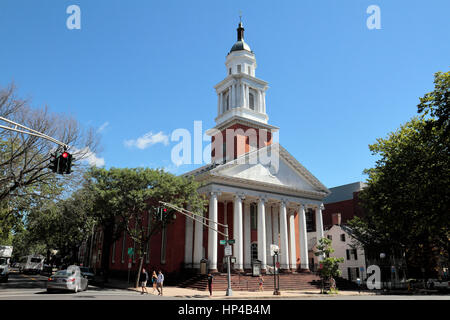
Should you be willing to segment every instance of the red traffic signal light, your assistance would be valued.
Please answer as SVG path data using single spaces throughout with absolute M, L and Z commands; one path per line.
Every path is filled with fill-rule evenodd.
M 167 208 L 163 208 L 163 213 L 167 213 Z
M 66 152 L 63 152 L 61 156 L 64 158 L 66 158 L 70 155 Z

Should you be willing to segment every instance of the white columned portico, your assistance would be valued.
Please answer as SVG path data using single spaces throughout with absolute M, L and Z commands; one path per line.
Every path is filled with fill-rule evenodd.
M 247 269 L 251 268 L 251 227 L 250 206 L 250 202 L 245 202 L 244 205 L 244 259 L 244 268 Z
M 209 222 L 209 226 L 215 230 L 208 228 L 208 259 L 210 264 L 209 269 L 214 272 L 217 272 L 217 249 L 218 235 L 217 231 L 218 225 L 217 226 L 218 218 L 218 203 L 217 198 L 220 193 L 214 192 L 210 192 L 209 213 L 209 219 L 211 219 Z
M 261 196 L 258 200 L 258 211 L 257 222 L 258 226 L 257 230 L 258 248 L 258 258 L 261 262 L 261 269 L 264 270 L 266 269 L 267 260 L 266 251 L 266 235 L 265 212 L 265 205 L 266 199 Z
M 245 197 L 241 194 L 236 194 L 234 197 L 233 225 L 233 235 L 235 240 L 234 249 L 234 255 L 236 258 L 235 268 L 234 269 L 239 271 L 243 271 L 243 236 L 242 213 L 242 199 Z
M 187 217 L 185 217 L 185 256 L 184 260 L 186 268 L 192 268 L 193 246 L 193 222 L 194 222 L 191 218 Z M 190 206 L 187 206 L 187 210 L 190 211 Z
M 203 255 L 203 229 L 204 227 L 202 223 L 205 220 L 201 217 L 196 217 L 195 225 L 194 238 L 194 245 L 193 262 L 193 266 L 196 270 L 200 268 L 200 260 L 204 258 Z
M 299 209 L 299 215 L 298 220 L 299 226 L 300 240 L 299 238 L 300 254 L 300 270 L 305 271 L 309 270 L 308 252 L 307 233 L 306 221 L 305 210 L 305 206 L 302 204 L 300 204 Z
M 289 214 L 289 234 L 290 254 L 290 267 L 292 271 L 296 270 L 296 251 L 295 230 L 295 212 L 296 211 L 292 210 Z
M 287 220 L 286 203 L 285 201 L 281 201 L 280 206 L 280 269 L 289 269 L 289 256 L 288 237 Z
M 320 242 L 318 241 L 324 237 L 323 224 L 322 214 L 323 204 L 320 205 L 315 208 L 316 217 L 315 215 L 316 221 L 316 227 L 317 243 L 318 243 Z M 318 256 L 318 259 L 319 261 L 323 259 L 323 256 Z

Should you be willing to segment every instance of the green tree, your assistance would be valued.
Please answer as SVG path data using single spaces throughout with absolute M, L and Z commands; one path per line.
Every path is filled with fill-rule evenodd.
M 322 257 L 319 268 L 319 276 L 321 277 L 322 281 L 321 293 L 324 293 L 324 282 L 329 281 L 333 278 L 341 276 L 341 272 L 339 269 L 339 263 L 343 263 L 344 259 L 341 257 L 329 257 L 335 251 L 331 246 L 332 241 L 327 238 L 321 238 L 317 246 L 317 252 L 314 252 L 316 256 Z
M 448 129 L 449 119 L 448 115 L 450 102 L 450 73 L 437 72 L 435 76 L 435 90 L 422 97 L 418 106 L 419 117 L 415 117 L 384 139 L 380 137 L 375 144 L 369 146 L 371 153 L 380 156 L 373 168 L 364 171 L 368 174 L 368 186 L 361 192 L 359 197 L 366 214 L 364 218 L 356 218 L 349 223 L 356 238 L 368 248 L 376 248 L 388 252 L 403 251 L 410 271 L 426 269 L 427 275 L 432 276 L 443 265 L 448 264 L 448 258 L 450 239 L 450 214 L 449 201 L 450 197 L 449 138 Z
M 102 252 L 102 267 L 107 281 L 111 245 L 125 230 L 136 243 L 136 253 L 140 260 L 136 281 L 137 286 L 141 269 L 146 252 L 146 244 L 150 241 L 152 236 L 158 233 L 173 220 L 173 214 L 159 215 L 155 209 L 160 205 L 159 201 L 164 201 L 182 207 L 189 204 L 194 212 L 203 213 L 206 200 L 196 192 L 200 185 L 191 178 L 176 176 L 162 170 L 145 168 L 121 169 L 117 168 L 105 169 L 91 168 L 90 173 L 90 191 L 93 195 L 94 203 L 92 212 L 94 218 L 103 230 L 104 238 Z M 145 220 L 145 216 L 150 218 Z
M 62 148 L 54 143 L 38 137 L 0 128 L 0 237 L 4 239 L 11 235 L 15 227 L 25 218 L 28 211 L 40 203 L 39 198 L 58 197 L 65 197 L 78 187 L 78 179 L 86 167 L 80 162 L 93 154 L 98 148 L 98 138 L 94 130 L 90 128 L 85 130 L 75 119 L 48 111 L 47 107 L 39 108 L 32 108 L 29 102 L 16 96 L 16 87 L 12 84 L 6 88 L 0 88 L 0 116 L 52 137 L 70 146 L 69 150 L 74 156 L 75 162 L 73 167 L 75 171 L 70 175 L 56 175 L 47 168 L 52 154 L 56 152 L 61 152 Z M 64 192 L 55 193 L 51 188 L 64 185 Z

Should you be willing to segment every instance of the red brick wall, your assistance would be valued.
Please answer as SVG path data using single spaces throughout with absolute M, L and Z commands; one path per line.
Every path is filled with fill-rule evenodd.
M 256 146 L 258 148 L 272 144 L 272 135 L 270 131 L 267 131 L 267 137 L 261 137 L 262 141 L 262 146 L 259 141 L 260 135 L 260 130 L 240 124 L 235 124 L 221 131 L 223 142 L 227 143 L 227 152 L 231 146 L 231 142 L 227 142 L 228 137 L 227 136 L 226 129 L 236 130 L 241 129 L 244 131 L 244 135 L 241 134 L 232 135 L 234 138 L 234 146 L 233 155 L 234 159 L 241 155 L 250 151 L 250 142 L 253 136 L 255 137 L 252 133 L 252 131 L 247 132 L 248 129 L 254 129 L 256 134 Z M 215 146 L 214 143 L 217 136 L 212 136 L 212 146 L 211 156 L 214 161 L 216 154 L 216 149 L 218 152 L 217 156 L 220 157 L 222 156 L 222 146 Z M 252 135 L 250 136 L 245 135 L 246 133 Z
M 359 192 L 353 192 L 353 199 L 337 202 L 325 204 L 325 208 L 322 212 L 324 228 L 332 227 L 332 213 L 341 213 L 341 223 L 345 224 L 355 216 L 363 217 L 364 213 L 363 210 L 358 203 L 358 198 Z

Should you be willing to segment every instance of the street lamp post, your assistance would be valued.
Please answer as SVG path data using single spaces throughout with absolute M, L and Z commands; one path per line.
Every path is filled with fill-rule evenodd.
M 273 256 L 274 268 L 274 290 L 273 294 L 276 295 L 280 295 L 279 286 L 279 281 L 278 262 L 278 251 L 275 251 Z
M 385 289 L 385 287 L 383 279 L 384 279 L 383 277 L 383 273 L 384 263 L 385 265 L 384 261 L 385 255 L 386 257 L 385 253 L 381 252 L 383 253 L 380 253 L 381 265 L 381 269 L 380 267 L 381 273 L 381 286 L 382 284 L 381 290 L 384 291 Z

